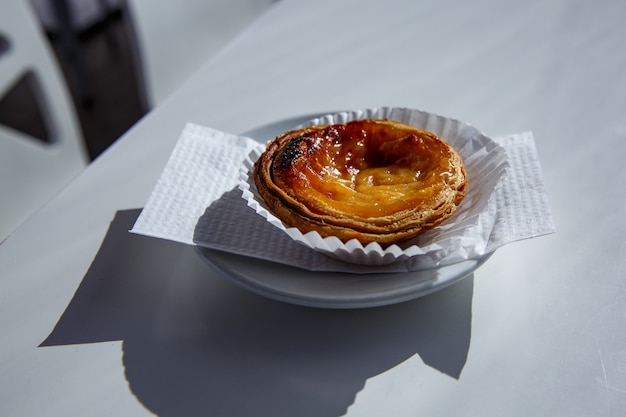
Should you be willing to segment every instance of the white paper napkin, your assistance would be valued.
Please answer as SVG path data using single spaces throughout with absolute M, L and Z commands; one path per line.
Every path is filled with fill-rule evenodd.
M 505 178 L 484 211 L 484 215 L 495 221 L 482 233 L 487 233 L 486 244 L 470 254 L 463 250 L 450 253 L 444 259 L 420 255 L 390 264 L 377 266 L 346 263 L 315 251 L 296 242 L 285 233 L 273 226 L 248 206 L 238 187 L 238 176 L 242 162 L 259 143 L 252 139 L 227 133 L 190 123 L 186 125 L 162 174 L 131 232 L 263 259 L 311 270 L 359 273 L 392 272 L 404 272 L 434 267 L 489 253 L 506 244 L 555 232 L 554 222 L 544 189 L 541 170 L 532 134 L 528 132 L 493 138 L 506 150 L 510 165 Z

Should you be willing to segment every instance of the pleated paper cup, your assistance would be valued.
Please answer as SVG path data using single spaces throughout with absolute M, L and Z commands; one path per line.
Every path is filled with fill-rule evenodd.
M 284 232 L 294 240 L 316 251 L 346 262 L 368 265 L 384 265 L 418 256 L 440 259 L 453 258 L 459 261 L 476 257 L 483 254 L 497 217 L 494 204 L 490 203 L 494 192 L 505 175 L 509 164 L 505 149 L 469 124 L 458 120 L 414 109 L 390 107 L 375 108 L 332 114 L 313 119 L 299 127 L 334 124 L 371 118 L 395 120 L 435 133 L 453 147 L 462 156 L 467 174 L 468 186 L 465 197 L 454 215 L 438 226 L 410 240 L 383 248 L 376 242 L 364 245 L 355 239 L 345 242 L 335 237 L 322 237 L 316 232 L 301 233 L 297 228 L 287 226 L 271 212 L 257 190 L 252 173 L 255 162 L 265 149 L 265 145 L 260 145 L 252 151 L 242 165 L 239 187 L 248 205 L 267 221 Z

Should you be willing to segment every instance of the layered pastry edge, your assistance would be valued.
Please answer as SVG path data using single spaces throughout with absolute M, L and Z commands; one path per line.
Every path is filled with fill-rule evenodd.
M 466 193 L 467 177 L 461 156 L 444 140 L 431 132 L 396 121 L 384 119 L 365 119 L 339 124 L 306 127 L 283 133 L 270 142 L 254 164 L 253 175 L 256 188 L 271 212 L 287 226 L 296 227 L 304 234 L 315 230 L 323 237 L 334 236 L 345 242 L 355 238 L 364 245 L 373 242 L 386 246 L 411 239 L 443 222 L 454 214 Z

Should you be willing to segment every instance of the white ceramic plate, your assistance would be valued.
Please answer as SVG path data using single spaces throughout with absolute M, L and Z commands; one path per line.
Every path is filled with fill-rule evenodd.
M 275 263 L 200 247 L 196 247 L 197 254 L 209 265 L 238 285 L 257 294 L 276 300 L 304 306 L 327 308 L 360 308 L 382 306 L 410 300 L 438 291 L 468 276 L 487 260 L 492 254 L 442 267 L 406 273 L 357 274 L 310 271 Z M 279 134 L 321 115 L 314 114 L 284 120 L 254 129 L 242 134 L 261 142 L 267 142 Z
M 318 272 L 303 270 L 298 268 L 204 248 L 196 247 L 197 252 L 204 261 L 238 285 L 254 293 L 276 300 L 304 306 L 340 309 L 373 307 L 393 304 L 414 299 L 438 291 L 467 277 L 491 256 L 489 254 L 475 260 L 469 260 L 443 267 L 406 273 L 352 274 L 348 273 Z

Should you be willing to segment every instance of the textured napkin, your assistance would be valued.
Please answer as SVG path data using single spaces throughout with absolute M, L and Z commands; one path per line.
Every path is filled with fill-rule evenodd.
M 434 267 L 463 260 L 468 254 L 456 253 L 444 260 L 422 255 L 386 265 L 360 265 L 337 260 L 299 244 L 248 207 L 238 187 L 238 176 L 242 162 L 258 144 L 255 140 L 190 123 L 186 125 L 164 170 L 131 232 L 268 260 L 310 270 L 361 273 L 390 272 L 404 272 Z M 510 166 L 504 179 L 489 201 L 485 215 L 490 217 L 492 226 L 484 230 L 486 243 L 473 254 L 487 254 L 508 243 L 552 233 L 555 227 L 544 189 L 540 164 L 531 131 L 492 138 L 506 150 Z

